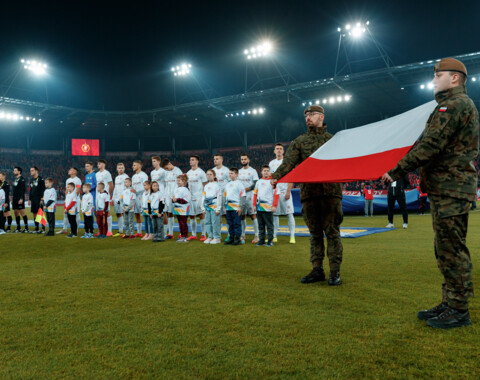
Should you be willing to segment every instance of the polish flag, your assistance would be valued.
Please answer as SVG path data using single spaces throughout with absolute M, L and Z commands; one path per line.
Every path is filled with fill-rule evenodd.
M 293 170 L 278 182 L 299 183 L 324 183 L 345 182 L 365 180 L 377 180 L 386 172 L 396 166 L 398 162 L 412 147 L 420 136 L 431 113 L 437 104 L 434 100 L 404 113 L 378 122 L 355 128 L 338 132 L 333 137 Z

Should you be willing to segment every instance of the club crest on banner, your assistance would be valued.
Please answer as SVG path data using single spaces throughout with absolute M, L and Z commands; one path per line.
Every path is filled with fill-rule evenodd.
M 85 145 L 84 143 L 81 147 L 81 149 L 84 153 L 88 153 L 90 150 L 90 145 L 89 145 L 85 143 Z

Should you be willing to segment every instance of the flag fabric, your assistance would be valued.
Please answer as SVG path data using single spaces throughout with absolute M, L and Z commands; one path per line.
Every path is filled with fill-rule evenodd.
M 386 172 L 394 167 L 398 162 L 413 146 L 423 131 L 429 116 L 437 104 L 434 100 L 404 113 L 378 122 L 355 128 L 338 132 L 333 137 L 293 170 L 278 182 L 299 183 L 324 183 L 345 182 L 365 180 L 377 180 Z
M 37 222 L 46 227 L 47 221 L 46 217 L 42 208 L 39 208 L 36 218 L 35 217 L 35 222 Z
M 72 139 L 72 156 L 99 156 L 99 139 Z

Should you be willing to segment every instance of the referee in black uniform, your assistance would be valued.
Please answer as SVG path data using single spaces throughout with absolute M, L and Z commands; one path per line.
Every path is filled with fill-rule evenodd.
M 39 174 L 39 169 L 35 166 L 30 168 L 31 181 L 30 182 L 30 192 L 29 196 L 31 204 L 31 211 L 33 214 L 33 218 L 35 226 L 35 231 L 32 231 L 32 233 L 36 233 L 38 234 L 45 233 L 45 226 L 42 225 L 42 230 L 39 229 L 39 223 L 35 219 L 37 215 L 43 195 L 45 191 L 45 183 L 43 178 Z
M 13 194 L 12 206 L 15 216 L 17 227 L 14 233 L 28 232 L 28 219 L 25 213 L 25 199 L 26 185 L 24 177 L 22 175 L 22 167 L 14 167 L 13 173 L 15 177 L 12 188 Z M 22 216 L 26 228 L 22 231 L 20 227 L 20 216 Z

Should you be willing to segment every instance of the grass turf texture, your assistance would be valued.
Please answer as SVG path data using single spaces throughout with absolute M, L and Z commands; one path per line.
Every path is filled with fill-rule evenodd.
M 12 234 L 0 236 L 0 278 L 2 291 L 0 317 L 0 378 L 199 378 L 290 378 L 478 378 L 478 359 L 480 352 L 480 310 L 478 298 L 471 299 L 470 310 L 473 326 L 445 331 L 431 329 L 415 317 L 418 310 L 436 305 L 439 301 L 441 277 L 433 259 L 431 217 L 411 215 L 408 229 L 344 240 L 343 286 L 330 288 L 325 282 L 305 285 L 298 280 L 310 270 L 308 259 L 309 238 L 297 238 L 297 245 L 288 245 L 288 237 L 280 237 L 274 248 L 256 247 L 249 243 L 239 247 L 212 246 L 197 242 L 181 245 L 171 241 L 155 244 L 149 241 L 113 239 L 68 239 L 62 234 L 48 239 L 40 235 Z M 471 212 L 468 240 L 474 263 L 474 284 L 479 287 L 480 212 Z M 343 226 L 384 226 L 387 222 L 385 215 L 370 218 L 346 216 Z M 397 214 L 394 221 L 400 226 L 401 219 Z

